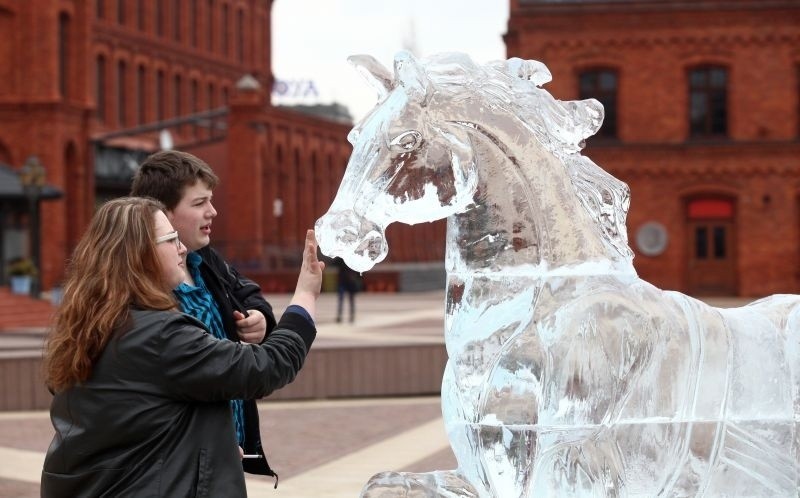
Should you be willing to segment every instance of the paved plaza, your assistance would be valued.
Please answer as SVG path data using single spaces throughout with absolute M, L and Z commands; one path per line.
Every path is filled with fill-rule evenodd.
M 260 404 L 262 434 L 271 466 L 281 475 L 278 489 L 274 491 L 272 479 L 253 476 L 247 476 L 249 497 L 273 496 L 280 498 L 337 497 L 355 497 L 371 475 L 383 470 L 424 471 L 455 468 L 456 463 L 445 436 L 438 396 L 280 401 L 263 400 Z M 338 341 L 378 342 L 413 340 L 442 341 L 444 297 L 441 291 L 420 293 L 380 294 L 359 294 L 356 321 L 352 324 L 335 322 L 335 294 L 321 295 L 318 312 L 318 345 Z M 45 451 L 52 437 L 52 428 L 46 411 L 0 413 L 0 496 L 7 498 L 33 498 L 39 496 L 39 478 Z M 41 334 L 31 333 L 27 340 L 11 333 L 5 341 L 0 332 L 0 348 L 41 348 Z M 288 303 L 289 295 L 267 296 L 279 313 Z M 733 306 L 745 303 L 742 299 L 711 300 L 718 306 Z
M 273 479 L 247 475 L 249 497 L 271 496 L 287 498 L 330 497 L 354 497 L 372 474 L 385 470 L 422 471 L 455 467 L 455 461 L 445 435 L 437 396 L 418 397 L 342 399 L 295 401 L 260 401 L 262 436 L 270 464 L 280 476 L 278 490 L 273 489 Z M 356 342 L 381 344 L 425 341 L 442 342 L 444 298 L 441 291 L 419 293 L 384 294 L 366 293 L 357 295 L 357 314 L 354 322 L 335 323 L 336 295 L 331 293 L 322 294 L 318 303 L 318 334 L 315 347 Z M 44 411 L 0 413 L 0 498 L 31 498 L 39 496 L 39 478 L 45 452 L 53 434 L 48 413 Z M 0 350 L 40 350 L 44 330 L 27 329 L 18 333 L 11 331 L 0 333 Z M 268 299 L 279 314 L 289 302 L 290 295 L 269 295 Z

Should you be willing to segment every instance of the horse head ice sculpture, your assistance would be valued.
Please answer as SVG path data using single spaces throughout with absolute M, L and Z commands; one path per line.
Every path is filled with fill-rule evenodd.
M 322 251 L 363 272 L 387 255 L 384 230 L 390 222 L 416 223 L 448 217 L 445 337 L 449 359 L 442 384 L 442 414 L 459 469 L 419 474 L 387 472 L 372 477 L 362 496 L 535 497 L 799 496 L 800 472 L 800 296 L 776 295 L 741 308 L 718 310 L 679 293 L 660 290 L 636 277 L 624 224 L 629 202 L 627 187 L 580 154 L 584 139 L 596 132 L 602 122 L 603 108 L 594 100 L 561 102 L 540 87 L 551 79 L 548 69 L 540 62 L 511 59 L 478 66 L 464 54 L 444 54 L 420 60 L 403 51 L 396 57 L 393 74 L 367 55 L 350 58 L 379 91 L 379 105 L 349 134 L 354 150 L 336 198 L 316 227 Z

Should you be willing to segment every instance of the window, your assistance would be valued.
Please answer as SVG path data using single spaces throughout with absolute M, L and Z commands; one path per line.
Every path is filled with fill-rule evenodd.
M 117 68 L 117 109 L 118 123 L 120 127 L 125 127 L 127 123 L 126 103 L 127 103 L 126 87 L 127 75 L 127 65 L 125 61 L 119 61 Z
M 180 74 L 175 74 L 173 82 L 173 117 L 179 117 L 182 113 L 181 105 L 182 79 Z
M 144 0 L 136 0 L 137 25 L 137 28 L 141 31 L 145 31 L 145 15 Z
M 192 80 L 191 83 L 191 113 L 197 113 L 199 109 L 199 84 L 197 80 Z
M 237 10 L 236 27 L 236 56 L 239 63 L 244 63 L 244 10 Z
M 143 124 L 145 121 L 145 116 L 146 112 L 145 108 L 146 88 L 145 90 L 146 82 L 146 70 L 144 66 L 140 65 L 137 71 L 136 100 L 137 100 L 136 115 L 136 124 Z
M 222 30 L 221 34 L 222 48 L 222 52 L 225 56 L 229 54 L 229 26 L 230 20 L 229 5 L 224 3 L 222 14 Z
M 693 69 L 689 74 L 689 98 L 690 136 L 695 137 L 723 137 L 727 135 L 727 70 L 721 67 L 707 66 Z
M 173 22 L 173 39 L 176 41 L 180 41 L 181 37 L 181 0 L 173 0 L 172 18 Z
M 197 48 L 198 44 L 197 16 L 198 18 L 197 0 L 189 0 L 189 13 L 188 17 L 189 23 L 189 37 L 191 41 L 192 46 Z
M 207 95 L 206 97 L 207 109 L 211 110 L 216 107 L 216 103 L 215 88 L 213 83 L 208 83 L 207 88 Z
M 117 21 L 119 25 L 124 25 L 126 21 L 126 4 L 125 0 L 117 0 Z
M 104 56 L 99 55 L 96 60 L 95 82 L 96 114 L 97 117 L 101 122 L 105 122 L 106 106 L 106 60 Z
M 105 17 L 105 0 L 96 0 L 95 5 L 95 9 L 96 17 L 99 19 L 104 19 Z
M 70 16 L 66 13 L 62 12 L 59 16 L 59 30 L 58 35 L 59 39 L 58 56 L 58 68 L 59 88 L 61 96 L 65 99 L 68 97 L 69 75 L 70 32 Z
M 197 80 L 192 80 L 190 84 L 190 96 L 191 100 L 190 104 L 191 108 L 191 114 L 195 115 L 198 111 L 199 105 L 199 84 Z M 197 119 L 193 117 L 192 135 L 197 136 L 198 134 Z
M 156 0 L 156 5 L 154 10 L 155 22 L 155 29 L 157 36 L 163 37 L 165 33 L 164 18 L 164 0 Z
M 160 122 L 164 120 L 166 116 L 165 109 L 165 76 L 163 70 L 158 70 L 156 76 L 156 89 L 154 93 L 154 101 L 156 120 Z
M 211 52 L 214 48 L 215 30 L 213 29 L 214 23 L 214 13 L 215 5 L 214 0 L 207 0 L 206 13 L 206 49 Z
M 579 76 L 579 98 L 584 99 L 593 98 L 599 101 L 604 107 L 605 115 L 603 123 L 595 136 L 603 138 L 617 138 L 617 94 L 618 82 L 617 71 L 610 69 L 596 69 L 582 72 Z

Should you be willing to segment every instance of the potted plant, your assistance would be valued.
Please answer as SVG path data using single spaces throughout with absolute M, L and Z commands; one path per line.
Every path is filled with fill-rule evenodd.
M 31 260 L 24 258 L 16 258 L 8 265 L 8 274 L 10 277 L 10 285 L 12 294 L 25 295 L 30 295 L 33 279 L 37 274 L 37 269 Z

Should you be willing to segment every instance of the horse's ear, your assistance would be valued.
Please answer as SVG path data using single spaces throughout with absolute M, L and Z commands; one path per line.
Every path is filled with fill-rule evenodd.
M 393 77 L 390 71 L 372 56 L 368 55 L 355 55 L 348 57 L 348 61 L 356 67 L 356 69 L 378 93 L 378 99 L 381 100 L 393 89 Z
M 571 110 L 573 119 L 575 124 L 585 128 L 581 134 L 585 139 L 595 134 L 601 126 L 604 118 L 604 109 L 602 104 L 594 98 L 584 100 L 567 102 L 567 108 Z
M 525 60 L 518 58 L 509 58 L 506 64 L 510 75 L 523 79 L 528 80 L 540 87 L 552 80 L 552 75 L 546 65 L 536 60 Z
M 411 98 L 424 105 L 427 101 L 430 95 L 432 85 L 423 68 L 414 56 L 409 51 L 401 51 L 396 54 L 394 62 L 394 66 L 395 76 L 399 85 L 405 88 Z

